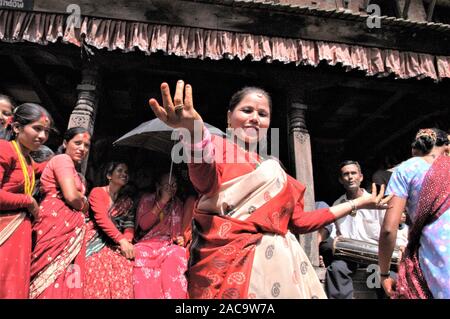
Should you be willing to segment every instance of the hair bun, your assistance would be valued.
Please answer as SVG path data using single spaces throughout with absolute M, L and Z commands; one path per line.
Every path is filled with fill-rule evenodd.
M 416 135 L 415 139 L 417 140 L 422 137 L 428 137 L 432 140 L 433 144 L 435 144 L 437 140 L 437 136 L 436 132 L 432 129 L 428 128 L 424 129 L 420 129 Z

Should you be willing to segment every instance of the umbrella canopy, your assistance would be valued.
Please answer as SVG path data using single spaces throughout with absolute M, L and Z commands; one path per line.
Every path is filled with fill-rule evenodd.
M 178 141 L 170 139 L 174 129 L 164 123 L 159 119 L 157 118 L 143 123 L 134 129 L 118 139 L 112 144 L 115 146 L 127 146 L 138 147 L 160 152 L 167 154 L 171 154 L 172 147 Z M 226 134 L 219 129 L 205 122 L 204 124 L 211 134 L 222 136 Z

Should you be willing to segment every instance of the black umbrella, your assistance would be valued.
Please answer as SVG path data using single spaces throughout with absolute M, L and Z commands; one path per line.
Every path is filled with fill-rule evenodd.
M 162 152 L 166 154 L 171 154 L 172 148 L 177 141 L 171 139 L 172 133 L 175 130 L 157 118 L 143 123 L 134 129 L 118 139 L 112 144 L 115 146 L 126 146 L 139 147 L 155 151 Z M 210 124 L 204 123 L 204 124 L 211 134 L 222 136 L 224 137 L 225 133 Z

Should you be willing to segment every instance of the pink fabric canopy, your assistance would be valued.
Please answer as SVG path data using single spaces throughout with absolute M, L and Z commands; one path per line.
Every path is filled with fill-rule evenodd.
M 427 54 L 327 42 L 265 36 L 225 31 L 163 25 L 88 17 L 83 17 L 80 29 L 67 24 L 67 15 L 57 14 L 4 10 L 0 10 L 0 40 L 11 42 L 28 41 L 45 45 L 49 42 L 60 40 L 80 46 L 83 37 L 86 43 L 99 49 L 120 50 L 127 52 L 137 49 L 149 54 L 159 51 L 187 58 L 210 59 L 217 60 L 227 58 L 243 59 L 248 57 L 255 61 L 263 60 L 268 63 L 275 61 L 316 66 L 323 60 L 332 65 L 341 64 L 348 70 L 356 69 L 364 71 L 371 76 L 386 76 L 393 73 L 399 79 L 415 78 L 420 79 L 428 77 L 436 81 L 450 77 L 450 56 L 436 56 Z

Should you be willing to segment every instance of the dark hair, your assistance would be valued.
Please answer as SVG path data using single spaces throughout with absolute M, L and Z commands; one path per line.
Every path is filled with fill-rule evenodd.
M 0 100 L 4 100 L 8 102 L 11 105 L 12 109 L 13 111 L 15 107 L 15 103 L 14 103 L 12 98 L 6 95 L 2 94 L 0 94 Z
M 112 174 L 117 167 L 122 164 L 126 165 L 128 168 L 128 164 L 124 162 L 120 161 L 112 161 L 108 163 L 107 164 L 104 171 L 105 173 L 104 175 L 108 182 L 107 176 Z
M 423 129 L 419 130 L 414 141 L 412 142 L 411 147 L 414 149 L 419 151 L 422 155 L 426 155 L 431 152 L 434 146 L 438 146 L 437 147 L 449 144 L 448 136 L 446 132 L 437 128 L 432 128 L 428 129 Z
M 81 134 L 87 132 L 90 134 L 90 133 L 87 128 L 81 127 L 72 127 L 66 131 L 63 137 L 63 141 L 64 141 L 67 143 L 75 137 L 76 135 Z M 63 154 L 65 152 L 65 148 L 63 143 L 58 149 L 57 153 L 59 154 Z
M 154 181 L 158 184 L 160 184 L 162 179 L 165 175 L 170 175 L 170 171 L 168 170 L 160 170 L 156 173 Z M 180 180 L 180 176 L 179 178 L 178 174 L 174 168 L 172 171 L 172 178 L 175 178 L 177 182 L 177 184 Z
M 261 88 L 248 86 L 241 89 L 233 94 L 230 100 L 228 108 L 228 110 L 232 113 L 235 108 L 243 99 L 246 95 L 253 93 L 262 94 L 268 101 L 270 113 L 272 110 L 272 101 L 270 96 L 268 92 Z
M 127 197 L 132 197 L 136 191 L 134 186 L 128 183 L 120 189 L 118 194 L 117 199 L 119 199 L 126 196 Z M 112 161 L 108 163 L 107 164 L 104 171 L 105 172 L 104 176 L 107 178 L 108 175 L 112 175 L 112 174 L 116 168 L 120 165 L 126 165 L 129 169 L 129 165 L 125 162 L 121 161 Z
M 43 115 L 47 117 L 50 121 L 50 128 L 53 129 L 53 120 L 51 116 L 47 110 L 43 107 L 37 104 L 33 103 L 24 103 L 15 108 L 13 112 L 13 118 L 12 122 L 17 123 L 22 127 L 39 120 Z M 3 133 L 4 135 L 3 139 L 12 140 L 16 138 L 15 134 L 12 128 L 12 123 L 10 123 L 5 129 Z
M 170 176 L 170 169 L 159 169 L 155 174 L 154 182 L 155 192 L 157 191 L 157 185 L 160 185 L 161 183 L 162 178 L 166 175 Z M 177 191 L 174 195 L 174 197 L 179 197 L 177 196 L 180 191 L 181 181 L 181 179 L 176 171 L 176 169 L 173 169 L 172 172 L 172 182 L 174 178 L 175 179 L 177 183 Z
M 339 165 L 339 175 L 341 175 L 341 170 L 344 166 L 351 165 L 356 165 L 358 168 L 360 173 L 362 173 L 361 167 L 359 163 L 357 161 L 351 160 L 346 160 L 342 162 Z
M 40 163 L 44 162 L 48 160 L 52 157 L 54 156 L 54 152 L 48 147 L 44 145 L 41 145 L 38 150 L 30 152 L 30 156 L 32 157 L 35 162 Z

